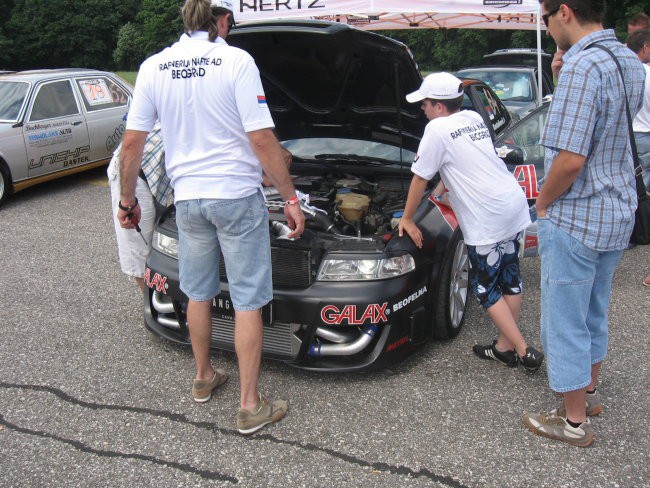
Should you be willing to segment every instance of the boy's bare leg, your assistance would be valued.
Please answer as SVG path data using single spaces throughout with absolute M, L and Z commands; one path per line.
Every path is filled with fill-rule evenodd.
M 504 295 L 493 305 L 486 310 L 488 314 L 500 332 L 496 346 L 497 350 L 502 352 L 514 349 L 520 357 L 526 354 L 527 344 L 518 328 L 517 321 L 519 317 L 522 299 L 521 293 L 518 295 Z

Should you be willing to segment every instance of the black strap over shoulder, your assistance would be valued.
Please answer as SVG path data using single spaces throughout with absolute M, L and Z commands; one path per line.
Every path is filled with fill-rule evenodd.
M 592 48 L 592 47 L 600 49 L 608 53 L 615 63 L 619 72 L 623 86 L 625 97 L 625 102 L 629 136 L 633 158 L 636 181 L 636 185 L 637 193 L 639 198 L 646 195 L 646 188 L 642 176 L 642 170 L 639 159 L 633 131 L 633 125 L 625 85 L 625 81 L 622 68 L 617 58 L 610 49 L 597 43 L 591 43 L 586 49 Z

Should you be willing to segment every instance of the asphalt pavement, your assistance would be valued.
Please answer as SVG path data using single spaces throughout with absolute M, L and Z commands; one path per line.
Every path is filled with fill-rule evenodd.
M 462 333 L 450 342 L 431 342 L 401 364 L 381 372 L 361 374 L 326 374 L 300 371 L 278 362 L 263 361 L 261 390 L 270 396 L 289 399 L 290 411 L 285 419 L 246 439 L 237 433 L 234 421 L 239 399 L 236 359 L 232 353 L 214 354 L 214 364 L 230 372 L 231 380 L 207 404 L 195 404 L 190 395 L 194 361 L 190 350 L 155 337 L 143 327 L 141 293 L 119 270 L 104 168 L 34 187 L 9 198 L 0 209 L 0 487 L 154 486 L 159 487 L 219 486 L 348 487 L 633 487 L 650 486 L 648 418 L 648 350 L 650 289 L 640 283 L 650 269 L 650 245 L 627 250 L 615 277 L 610 315 L 610 355 L 602 371 L 603 414 L 593 420 L 596 442 L 589 448 L 578 448 L 533 435 L 524 428 L 521 418 L 524 411 L 549 409 L 559 402 L 548 388 L 545 370 L 532 374 L 473 357 L 471 345 L 490 341 L 496 333 L 488 318 L 472 300 Z M 539 259 L 526 257 L 522 262 L 525 291 L 521 327 L 530 344 L 539 346 Z

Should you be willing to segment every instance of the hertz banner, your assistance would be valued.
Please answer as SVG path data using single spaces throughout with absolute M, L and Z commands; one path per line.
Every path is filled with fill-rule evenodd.
M 540 9 L 539 0 L 234 0 L 235 18 L 238 23 L 263 20 L 309 18 L 342 22 L 364 30 L 423 28 L 472 28 L 495 29 L 521 29 L 534 30 L 538 28 L 538 16 Z

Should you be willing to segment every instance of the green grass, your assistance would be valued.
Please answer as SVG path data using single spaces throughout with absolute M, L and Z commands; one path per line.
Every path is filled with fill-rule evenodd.
M 116 72 L 115 72 L 118 76 L 127 82 L 132 85 L 135 85 L 135 80 L 137 75 L 137 71 L 118 71 Z

